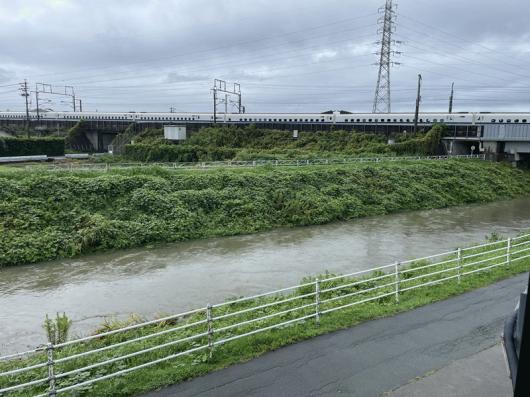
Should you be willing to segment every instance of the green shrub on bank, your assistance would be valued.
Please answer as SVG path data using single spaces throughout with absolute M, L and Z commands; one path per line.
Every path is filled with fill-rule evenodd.
M 0 172 L 0 267 L 73 256 L 97 250 L 129 248 L 155 242 L 167 242 L 216 236 L 250 233 L 282 226 L 310 225 L 406 210 L 435 208 L 514 197 L 530 192 L 530 174 L 501 164 L 464 160 L 428 161 L 275 169 L 263 168 L 250 170 L 174 171 L 153 167 L 111 171 L 107 173 L 81 171 L 77 172 L 65 171 L 42 172 L 36 171 Z
M 0 137 L 0 157 L 13 156 L 45 155 L 52 156 L 62 156 L 65 152 L 65 142 L 64 138 L 48 137 L 34 137 L 28 138 L 19 137 L 15 138 L 11 137 Z
M 182 145 L 170 144 L 150 143 L 148 144 L 130 144 L 125 146 L 125 156 L 131 160 L 145 162 L 186 162 L 209 161 L 215 161 L 229 159 L 233 158 L 237 152 L 233 149 L 224 147 L 216 148 L 205 148 L 195 145 Z

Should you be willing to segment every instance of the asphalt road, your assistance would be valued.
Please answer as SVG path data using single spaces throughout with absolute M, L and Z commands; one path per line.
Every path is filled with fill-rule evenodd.
M 499 340 L 504 319 L 514 308 L 520 293 L 524 288 L 528 276 L 525 274 L 440 302 L 388 318 L 367 322 L 358 326 L 285 347 L 243 364 L 235 365 L 199 378 L 147 394 L 148 397 L 191 396 L 211 397 L 262 396 L 334 396 L 338 395 L 368 397 L 375 397 L 406 384 L 411 380 L 465 358 L 473 356 L 495 345 Z

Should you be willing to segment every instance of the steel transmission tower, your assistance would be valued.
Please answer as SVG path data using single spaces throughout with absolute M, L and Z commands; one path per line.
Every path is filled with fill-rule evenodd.
M 390 75 L 390 70 L 391 66 L 399 63 L 391 61 L 391 55 L 400 53 L 392 51 L 392 44 L 400 43 L 392 40 L 392 35 L 395 30 L 396 9 L 397 5 L 393 3 L 393 0 L 386 0 L 385 6 L 380 8 L 379 12 L 384 13 L 383 17 L 378 19 L 378 33 L 382 34 L 380 45 L 380 51 L 376 53 L 379 57 L 379 69 L 374 101 L 373 108 L 373 113 L 391 113 L 391 97 L 390 88 L 391 84 Z

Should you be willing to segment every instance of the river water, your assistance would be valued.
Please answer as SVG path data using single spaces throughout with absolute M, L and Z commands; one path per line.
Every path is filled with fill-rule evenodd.
M 494 231 L 506 236 L 513 235 L 530 228 L 530 197 L 507 201 L 444 209 L 409 212 L 317 226 L 283 229 L 256 234 L 177 243 L 160 246 L 107 253 L 32 265 L 0 269 L 0 355 L 17 351 L 43 343 L 45 338 L 41 325 L 46 313 L 66 312 L 74 321 L 73 331 L 75 335 L 86 334 L 108 317 L 124 317 L 134 312 L 151 318 L 157 313 L 174 313 L 222 301 L 227 298 L 253 294 L 296 284 L 305 276 L 322 273 L 326 270 L 339 273 L 348 273 L 394 262 L 437 253 L 483 240 L 486 235 Z

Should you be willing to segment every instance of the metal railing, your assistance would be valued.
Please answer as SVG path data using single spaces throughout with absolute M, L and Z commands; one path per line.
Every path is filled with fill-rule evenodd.
M 476 159 L 485 160 L 485 155 L 480 154 L 476 155 L 411 156 L 391 157 L 362 157 L 315 159 L 293 159 L 259 160 L 239 161 L 235 160 L 219 161 L 191 162 L 167 162 L 163 163 L 157 162 L 145 163 L 57 163 L 37 166 L 31 165 L 24 166 L 29 169 L 40 169 L 45 168 L 50 170 L 93 171 L 108 171 L 112 169 L 121 169 L 143 167 L 151 167 L 155 166 L 167 169 L 195 169 L 218 168 L 247 168 L 264 166 L 281 167 L 297 167 L 313 165 L 332 165 L 366 163 L 396 162 L 405 161 L 439 160 L 458 159 Z
M 198 359 L 208 360 L 219 346 L 226 345 L 227 350 L 238 340 L 261 334 L 266 338 L 284 330 L 297 335 L 320 325 L 322 321 L 337 320 L 330 313 L 342 311 L 341 316 L 353 316 L 361 305 L 371 305 L 375 308 L 397 303 L 411 291 L 453 280 L 458 286 L 466 277 L 502 266 L 508 269 L 518 262 L 530 257 L 530 234 L 521 236 L 449 251 L 438 254 L 377 267 L 344 275 L 327 274 L 321 278 L 309 279 L 302 284 L 215 304 L 173 315 L 55 344 L 49 343 L 32 350 L 0 357 L 0 395 L 25 390 L 29 395 L 50 396 L 88 387 L 96 383 L 179 358 L 187 365 L 194 365 Z

